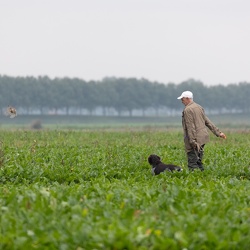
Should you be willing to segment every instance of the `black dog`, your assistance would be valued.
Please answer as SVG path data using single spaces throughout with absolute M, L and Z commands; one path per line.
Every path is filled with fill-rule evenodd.
M 163 164 L 165 163 L 161 162 L 161 158 L 158 156 L 153 154 L 149 156 L 148 159 L 149 164 L 152 166 L 152 174 L 157 175 L 161 173 L 162 172 L 167 171 L 172 172 L 176 170 L 177 171 L 182 171 L 182 168 L 178 166 L 171 164 Z

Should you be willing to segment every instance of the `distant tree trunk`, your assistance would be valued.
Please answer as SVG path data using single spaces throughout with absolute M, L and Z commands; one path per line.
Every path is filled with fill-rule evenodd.
M 107 112 L 106 107 L 102 107 L 102 110 L 103 116 L 107 116 Z
M 69 107 L 66 107 L 66 115 L 69 115 Z

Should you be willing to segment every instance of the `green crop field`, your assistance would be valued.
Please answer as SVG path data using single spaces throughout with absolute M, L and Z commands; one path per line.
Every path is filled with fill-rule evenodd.
M 227 140 L 223 140 L 211 135 L 211 142 L 206 145 L 204 160 L 206 168 L 204 172 L 196 171 L 190 173 L 187 169 L 181 129 L 166 129 L 154 129 L 134 130 L 126 129 L 118 131 L 92 130 L 45 130 L 33 131 L 18 129 L 11 131 L 1 129 L 0 134 L 1 143 L 0 160 L 0 249 L 59 249 L 63 250 L 124 249 L 167 250 L 184 249 L 188 250 L 223 249 L 249 249 L 250 241 L 250 130 L 226 130 Z M 147 157 L 152 153 L 161 156 L 163 162 L 181 165 L 184 171 L 175 173 L 165 172 L 157 176 L 152 176 Z

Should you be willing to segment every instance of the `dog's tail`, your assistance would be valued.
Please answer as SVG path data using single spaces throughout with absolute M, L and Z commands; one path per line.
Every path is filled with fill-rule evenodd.
M 173 170 L 180 172 L 184 170 L 182 168 L 178 166 L 174 166 L 174 169 Z
M 175 165 L 169 165 L 169 169 L 172 171 L 170 172 L 175 171 L 181 172 L 182 170 L 183 169 L 179 166 Z

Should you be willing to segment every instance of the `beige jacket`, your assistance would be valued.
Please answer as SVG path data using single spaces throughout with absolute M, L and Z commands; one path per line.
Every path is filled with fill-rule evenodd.
M 187 105 L 184 109 L 182 115 L 182 123 L 184 134 L 184 140 L 186 152 L 188 152 L 192 151 L 193 147 L 196 143 L 200 146 L 209 142 L 209 134 L 207 130 L 207 127 L 211 130 L 214 135 L 219 136 L 221 132 L 208 118 L 205 114 L 204 109 L 199 105 L 193 101 Z

